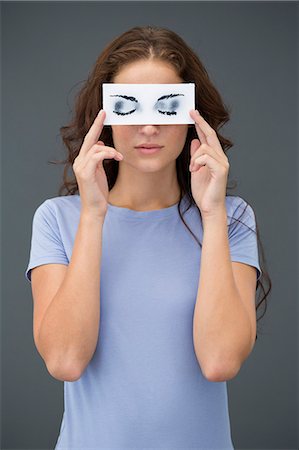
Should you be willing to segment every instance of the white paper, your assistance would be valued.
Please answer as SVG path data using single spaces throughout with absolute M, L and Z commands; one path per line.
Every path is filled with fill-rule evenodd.
M 102 83 L 102 89 L 103 109 L 107 113 L 103 125 L 165 124 L 195 124 L 189 113 L 190 109 L 195 109 L 195 83 L 161 84 L 106 83 Z

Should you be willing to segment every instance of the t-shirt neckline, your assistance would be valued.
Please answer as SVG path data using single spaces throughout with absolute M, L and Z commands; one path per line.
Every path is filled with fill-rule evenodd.
M 142 211 L 133 210 L 129 208 L 122 207 L 113 205 L 108 202 L 108 212 L 115 216 L 131 220 L 141 220 L 154 219 L 154 220 L 166 218 L 174 216 L 178 213 L 178 207 L 179 201 L 175 204 L 165 208 L 152 210 Z M 181 205 L 185 201 L 186 195 L 184 195 L 181 200 Z

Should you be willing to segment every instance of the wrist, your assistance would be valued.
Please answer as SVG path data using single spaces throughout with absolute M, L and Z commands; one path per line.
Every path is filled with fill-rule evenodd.
M 95 212 L 88 210 L 82 210 L 81 213 L 80 217 L 81 221 L 103 223 L 105 219 L 105 215 L 99 214 Z
M 207 225 L 211 223 L 215 223 L 225 221 L 226 224 L 227 218 L 227 214 L 226 207 L 224 206 L 210 213 L 201 213 L 203 225 Z

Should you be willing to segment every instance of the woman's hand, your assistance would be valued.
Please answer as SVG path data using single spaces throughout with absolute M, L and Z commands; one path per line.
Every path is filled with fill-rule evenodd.
M 220 210 L 225 210 L 226 206 L 225 202 L 227 181 L 229 169 L 228 157 L 224 153 L 215 131 L 195 110 L 191 110 L 190 115 L 195 122 L 196 129 L 199 139 L 193 139 L 191 142 L 190 152 L 191 156 L 190 164 L 191 176 L 191 187 L 192 195 L 203 216 L 212 216 Z
M 108 206 L 108 197 L 109 189 L 106 174 L 102 163 L 104 159 L 110 159 L 114 158 L 119 161 L 123 159 L 123 155 L 114 149 L 113 147 L 105 146 L 103 141 L 97 141 L 102 131 L 105 116 L 106 112 L 102 109 L 97 116 L 85 137 L 79 153 L 75 159 L 73 164 L 73 168 L 77 181 L 80 194 L 82 211 L 94 214 L 100 217 L 105 217 Z

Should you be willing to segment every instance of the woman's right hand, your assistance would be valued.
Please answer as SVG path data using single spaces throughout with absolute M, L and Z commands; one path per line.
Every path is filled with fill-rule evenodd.
M 75 159 L 72 167 L 76 177 L 81 200 L 81 211 L 93 214 L 100 217 L 104 218 L 108 207 L 108 196 L 109 192 L 107 179 L 103 164 L 104 159 L 114 158 L 119 161 L 123 159 L 122 154 L 115 150 L 113 147 L 105 146 L 104 142 L 98 140 L 102 130 L 106 113 L 103 109 L 97 116 L 85 137 L 78 155 Z

